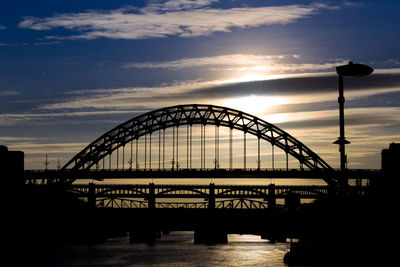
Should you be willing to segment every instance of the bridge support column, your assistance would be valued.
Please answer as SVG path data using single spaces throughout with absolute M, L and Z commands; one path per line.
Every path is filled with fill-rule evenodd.
M 209 200 L 207 215 L 201 218 L 200 222 L 196 225 L 194 233 L 194 244 L 226 244 L 228 241 L 226 229 L 226 223 L 218 217 L 215 211 L 215 184 L 210 182 L 209 189 L 208 202 Z
M 274 210 L 276 207 L 276 199 L 275 188 L 275 184 L 270 184 L 268 187 L 268 208 L 272 210 Z
M 338 194 L 338 190 L 337 186 L 333 185 L 328 185 L 328 199 L 332 201 L 336 199 Z
M 87 203 L 89 208 L 91 209 L 95 209 L 96 207 L 96 201 L 95 184 L 93 183 L 89 183 L 88 194 L 88 198 Z
M 300 206 L 300 196 L 298 194 L 294 193 L 288 193 L 286 197 L 285 198 L 285 207 L 290 211 L 292 211 L 296 209 Z
M 214 183 L 210 183 L 209 188 L 208 206 L 208 209 L 213 210 L 215 209 L 215 185 Z
M 155 187 L 154 183 L 149 183 L 149 190 L 146 198 L 148 202 L 148 210 L 143 215 L 144 221 L 136 225 L 134 229 L 130 230 L 129 235 L 129 243 L 146 243 L 150 245 L 153 245 L 157 239 L 161 238 L 161 233 L 160 229 L 156 225 L 156 219 L 155 200 L 156 202 L 155 193 Z
M 154 183 L 150 183 L 149 186 L 149 191 L 147 199 L 148 201 L 148 208 L 154 210 L 155 208 L 155 188 Z

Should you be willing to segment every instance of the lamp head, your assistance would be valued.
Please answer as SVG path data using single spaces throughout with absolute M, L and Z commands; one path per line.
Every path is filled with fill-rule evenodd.
M 345 76 L 360 77 L 362 77 L 370 74 L 373 72 L 373 68 L 363 64 L 355 64 L 351 61 L 346 65 L 344 65 L 336 67 L 337 74 Z

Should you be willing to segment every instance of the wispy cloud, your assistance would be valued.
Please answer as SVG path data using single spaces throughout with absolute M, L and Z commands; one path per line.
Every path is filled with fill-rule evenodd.
M 371 108 L 346 108 L 346 125 L 354 130 L 357 127 L 366 128 L 364 127 L 392 125 L 400 123 L 400 107 L 375 107 Z M 338 118 L 337 109 L 330 110 L 323 110 L 307 112 L 297 112 L 280 114 L 282 120 L 279 124 L 282 128 L 287 129 L 301 128 L 305 129 L 312 128 L 324 128 L 333 127 L 337 128 L 338 124 Z M 268 114 L 264 117 L 268 120 Z M 392 114 L 389 117 L 388 114 Z
M 103 123 L 109 121 L 109 118 L 104 117 L 108 115 L 134 114 L 138 112 L 144 112 L 148 110 L 137 108 L 136 109 L 124 110 L 109 110 L 87 111 L 63 112 L 39 113 L 13 113 L 1 114 L 0 119 L 0 126 L 32 125 L 34 124 L 38 125 L 49 124 L 78 124 L 82 123 L 82 118 L 84 120 L 94 116 L 101 116 L 104 118 L 100 120 L 96 119 L 85 120 L 85 124 L 90 123 L 98 123 L 99 121 Z M 0 137 L 0 141 L 2 140 Z
M 0 136 L 0 143 L 4 143 L 11 142 L 15 143 L 16 142 L 22 142 L 33 141 L 46 140 L 46 138 L 34 137 L 27 137 L 9 136 Z
M 124 68 L 155 68 L 174 69 L 178 70 L 186 68 L 203 67 L 208 67 L 214 70 L 247 71 L 253 71 L 262 72 L 266 74 L 299 73 L 319 71 L 334 70 L 335 66 L 347 64 L 348 60 L 340 59 L 332 59 L 331 61 L 322 63 L 305 63 L 299 62 L 300 56 L 296 54 L 290 55 L 264 55 L 242 54 L 231 54 L 229 55 L 222 55 L 210 57 L 203 57 L 185 58 L 171 61 L 153 62 L 140 62 L 127 63 L 122 66 Z
M 176 84 L 154 87 L 103 89 L 71 91 L 69 99 L 40 106 L 41 110 L 62 110 L 66 109 L 77 110 L 93 109 L 97 110 L 120 111 L 124 109 L 128 110 L 139 103 L 141 108 L 149 110 L 171 105 L 193 103 L 210 103 L 223 106 L 227 99 L 233 99 L 251 95 L 259 96 L 284 97 L 287 101 L 285 107 L 280 108 L 281 112 L 290 108 L 287 104 L 298 104 L 317 103 L 333 101 L 337 100 L 337 78 L 335 74 L 311 74 L 307 77 L 300 77 L 294 76 L 290 78 L 229 84 L 220 84 L 216 81 L 205 82 L 199 81 L 189 81 Z M 384 74 L 379 72 L 368 78 L 360 79 L 355 82 L 346 79 L 346 100 L 352 100 L 365 98 L 375 95 L 400 91 L 400 74 Z M 327 109 L 323 103 L 319 108 Z M 302 110 L 303 106 L 297 108 Z
M 203 7 L 211 5 L 214 2 L 219 2 L 219 0 L 169 0 L 167 1 L 158 3 L 154 3 L 150 2 L 147 6 L 141 9 L 141 11 L 145 13 L 154 12 L 162 12 L 171 11 L 188 10 Z
M 316 14 L 322 9 L 333 9 L 338 8 L 322 4 L 251 7 L 244 7 L 225 9 L 219 9 L 208 7 L 213 1 L 206 0 L 196 1 L 182 0 L 178 1 L 168 1 L 162 4 L 152 4 L 140 9 L 127 7 L 109 11 L 98 11 L 92 10 L 80 13 L 58 14 L 51 17 L 42 18 L 36 17 L 26 17 L 19 23 L 18 27 L 36 30 L 51 30 L 57 28 L 62 28 L 80 33 L 66 36 L 47 36 L 47 38 L 58 39 L 95 39 L 99 38 L 126 39 L 163 38 L 170 36 L 189 37 L 205 36 L 217 32 L 228 32 L 235 28 L 248 28 L 271 25 L 292 23 L 300 19 L 304 19 Z
M 18 95 L 19 93 L 19 92 L 12 90 L 0 90 L 0 97 L 3 96 L 9 96 Z

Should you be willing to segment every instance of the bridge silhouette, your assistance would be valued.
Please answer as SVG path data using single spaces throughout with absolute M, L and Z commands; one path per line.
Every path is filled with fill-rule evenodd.
M 146 113 L 119 125 L 101 136 L 90 144 L 62 167 L 62 169 L 87 169 L 100 164 L 101 160 L 115 152 L 119 156 L 118 149 L 125 146 L 134 140 L 138 141 L 140 137 L 144 136 L 145 142 L 145 170 L 147 166 L 147 160 L 149 156 L 149 166 L 151 170 L 151 138 L 153 133 L 159 131 L 158 140 L 159 161 L 158 169 L 165 169 L 165 131 L 168 127 L 173 129 L 172 140 L 172 168 L 179 168 L 179 127 L 186 125 L 186 143 L 187 169 L 191 168 L 192 150 L 192 125 L 201 125 L 201 141 L 200 154 L 201 169 L 205 168 L 206 148 L 205 143 L 206 139 L 205 126 L 210 125 L 215 125 L 214 167 L 219 169 L 219 127 L 229 127 L 229 169 L 233 168 L 233 156 L 232 131 L 236 129 L 244 133 L 243 138 L 244 147 L 243 168 L 246 169 L 246 134 L 255 135 L 258 141 L 258 160 L 260 164 L 260 140 L 265 140 L 271 144 L 272 148 L 277 147 L 285 152 L 287 158 L 289 154 L 299 161 L 301 168 L 305 166 L 311 169 L 331 169 L 329 165 L 310 149 L 292 136 L 276 126 L 247 113 L 229 108 L 211 105 L 200 105 L 195 104 L 168 107 Z M 130 152 L 131 157 L 130 168 L 132 168 L 132 148 Z M 147 148 L 147 135 L 149 139 L 149 148 Z M 274 160 L 272 160 L 272 168 L 274 168 Z M 103 161 L 103 170 L 105 167 L 105 161 Z M 116 162 L 117 169 L 120 163 Z
M 257 169 L 261 170 L 261 155 L 267 151 L 261 151 L 261 141 L 265 141 L 271 145 L 271 169 L 275 171 L 275 147 L 281 150 L 286 155 L 286 170 L 289 171 L 289 156 L 298 161 L 299 169 L 320 170 L 329 170 L 333 169 L 324 160 L 309 148 L 288 133 L 274 125 L 247 113 L 229 108 L 211 105 L 201 105 L 193 104 L 168 107 L 149 112 L 127 121 L 121 124 L 99 137 L 71 159 L 61 168 L 60 172 L 66 171 L 83 170 L 128 169 L 161 170 L 198 169 L 203 170 L 212 168 L 221 169 L 219 128 L 224 127 L 229 129 L 228 147 L 229 157 L 229 163 L 223 169 L 231 170 L 239 168 L 244 170 L 248 169 L 247 135 L 254 136 L 257 142 Z M 193 150 L 193 126 L 200 126 L 200 168 L 192 166 Z M 233 130 L 243 133 L 242 157 L 243 161 L 241 166 L 234 166 L 234 159 L 239 155 L 237 151 L 233 155 Z M 209 124 L 214 127 L 214 154 L 212 159 L 213 167 L 206 158 L 211 153 L 206 153 L 206 128 Z M 168 147 L 172 153 L 170 162 L 168 158 L 169 154 L 166 150 L 168 143 L 166 139 L 166 129 L 172 130 L 171 142 L 173 147 Z M 139 139 L 143 146 L 141 153 L 144 158 L 144 165 L 140 166 L 139 161 L 140 156 Z M 333 177 L 324 178 L 328 184 L 335 184 L 339 181 Z M 182 138 L 179 134 L 186 125 L 186 137 L 182 146 Z M 185 149 L 186 165 L 184 168 L 180 155 Z M 154 153 L 158 155 L 158 162 L 154 163 Z M 158 143 L 158 150 L 154 151 L 154 143 Z M 67 182 L 71 183 L 75 180 L 71 177 Z M 154 134 L 159 141 L 153 142 Z
M 285 230 L 288 211 L 296 210 L 304 200 L 313 200 L 334 198 L 341 194 L 363 197 L 369 195 L 368 181 L 381 175 L 380 170 L 353 170 L 339 171 L 334 169 L 311 149 L 288 133 L 274 125 L 254 116 L 244 112 L 220 106 L 191 104 L 168 107 L 149 112 L 126 121 L 102 135 L 77 154 L 58 170 L 25 170 L 24 175 L 27 186 L 32 188 L 45 185 L 54 190 L 61 190 L 85 201 L 87 209 L 96 211 L 97 216 L 104 218 L 118 218 L 131 224 L 123 226 L 131 232 L 134 240 L 153 242 L 160 231 L 181 230 L 195 230 L 195 242 L 208 242 L 225 243 L 227 233 L 256 233 L 272 239 Z M 141 178 L 243 178 L 273 179 L 282 178 L 297 178 L 320 179 L 326 183 L 321 186 L 310 185 L 306 186 L 292 185 L 281 186 L 273 184 L 266 185 L 265 181 L 259 185 L 203 185 L 139 184 L 112 184 L 87 182 L 87 180 L 138 179 Z M 228 154 L 226 167 L 222 165 L 221 146 L 220 127 L 228 129 L 227 146 Z M 261 159 L 267 150 L 262 142 L 270 146 L 270 168 L 262 168 Z M 193 129 L 200 130 L 200 138 L 199 157 L 194 152 Z M 279 149 L 285 157 L 283 168 L 277 168 L 275 160 L 275 148 Z M 255 143 L 255 153 L 248 153 L 248 147 L 251 142 Z M 256 156 L 256 167 L 250 167 L 249 158 Z M 248 218 L 261 218 L 258 223 L 249 223 Z M 233 131 L 242 133 L 242 137 L 233 139 Z M 206 136 L 206 127 L 211 128 L 212 138 Z M 274 230 L 264 228 L 273 221 L 275 226 Z M 298 168 L 289 168 L 289 155 L 291 164 L 295 161 Z M 355 184 L 348 185 L 349 179 L 357 180 Z M 284 199 L 284 205 L 276 202 Z M 238 146 L 242 153 L 236 153 Z

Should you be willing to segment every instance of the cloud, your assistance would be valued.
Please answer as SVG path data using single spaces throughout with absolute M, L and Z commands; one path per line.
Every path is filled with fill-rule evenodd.
M 220 0 L 171 0 L 161 3 L 150 3 L 145 7 L 140 10 L 144 13 L 157 12 L 173 11 L 184 10 L 188 10 L 207 6 L 211 5 L 213 2 L 217 2 Z
M 229 99 L 238 100 L 246 96 L 265 97 L 277 97 L 285 99 L 285 103 L 268 110 L 269 113 L 281 113 L 306 110 L 322 110 L 337 107 L 337 75 L 324 73 L 326 74 L 309 74 L 309 76 L 300 76 L 294 75 L 290 78 L 229 84 L 220 84 L 216 81 L 210 82 L 192 81 L 176 84 L 154 87 L 102 89 L 73 91 L 69 92 L 70 98 L 43 105 L 38 108 L 42 110 L 62 111 L 66 109 L 82 111 L 93 109 L 99 111 L 116 111 L 131 110 L 134 103 L 139 103 L 141 110 L 150 110 L 172 105 L 194 103 L 206 103 L 218 105 L 225 105 Z M 400 91 L 400 74 L 395 72 L 391 73 L 382 73 L 378 72 L 373 75 L 359 79 L 346 79 L 345 96 L 347 101 L 353 101 L 358 108 L 368 105 L 377 106 L 387 106 L 388 97 L 379 97 L 379 104 L 375 96 L 390 93 L 396 93 Z M 395 106 L 396 102 L 389 105 Z M 250 109 L 245 111 L 252 113 Z
M 239 54 L 232 54 L 230 55 L 223 55 L 211 57 L 205 57 L 185 58 L 177 60 L 170 61 L 156 62 L 132 63 L 128 63 L 123 65 L 124 68 L 156 68 L 177 69 L 181 69 L 191 67 L 214 66 L 249 66 L 256 65 L 265 64 L 265 62 L 271 62 L 274 60 L 290 57 L 289 55 L 261 55 Z
M 9 96 L 18 95 L 19 93 L 19 92 L 12 90 L 0 90 L 0 97 L 3 96 Z
M 344 1 L 343 0 L 343 5 L 345 6 L 358 8 L 366 6 L 363 4 L 365 3 L 360 2 Z
M 33 141 L 46 140 L 46 138 L 36 137 L 26 137 L 8 136 L 0 136 L 0 143 L 15 142 L 20 142 Z
M 214 2 L 205 0 L 195 1 L 168 1 L 162 4 L 152 4 L 140 9 L 128 7 L 109 11 L 96 11 L 92 10 L 80 13 L 56 14 L 51 17 L 42 18 L 34 17 L 26 17 L 19 23 L 18 27 L 36 30 L 51 30 L 57 28 L 61 28 L 80 33 L 66 36 L 47 36 L 47 38 L 58 39 L 95 39 L 100 38 L 125 39 L 164 38 L 170 36 L 189 37 L 206 36 L 216 32 L 228 32 L 235 28 L 250 28 L 269 25 L 284 24 L 292 23 L 300 19 L 304 19 L 316 14 L 321 9 L 333 9 L 338 8 L 320 4 L 253 7 L 244 7 L 225 9 L 219 9 L 204 7 Z
M 80 124 L 82 119 L 84 120 L 91 117 L 98 116 L 104 117 L 101 121 L 103 123 L 109 121 L 109 117 L 105 116 L 115 115 L 132 114 L 139 112 L 143 113 L 147 111 L 146 109 L 141 109 L 136 107 L 135 109 L 123 110 L 108 110 L 88 111 L 66 112 L 39 113 L 6 113 L 1 114 L 0 119 L 0 126 L 34 125 L 55 124 Z M 100 121 L 92 119 L 84 123 L 97 123 Z M 0 141 L 2 140 L 0 137 Z
M 386 126 L 400 123 L 400 107 L 374 107 L 372 108 L 346 108 L 346 128 L 354 128 L 360 127 L 362 128 L 374 126 Z M 286 119 L 276 125 L 285 129 L 300 129 L 338 127 L 338 112 L 336 108 L 331 110 L 323 110 L 308 112 L 297 112 L 295 116 L 294 113 L 289 113 L 281 117 Z M 389 117 L 388 114 L 392 114 Z
M 202 67 L 207 66 L 225 70 L 243 70 L 264 71 L 276 73 L 286 73 L 334 69 L 335 66 L 349 62 L 343 59 L 335 59 L 330 62 L 322 63 L 284 63 L 284 61 L 291 61 L 299 59 L 300 55 L 264 55 L 242 54 L 231 54 L 229 55 L 222 55 L 211 57 L 205 57 L 185 58 L 177 60 L 160 62 L 128 63 L 124 64 L 122 68 L 151 68 L 180 69 L 196 67 Z
M 8 28 L 7 27 L 2 25 L 0 25 L 0 30 L 4 30 Z

